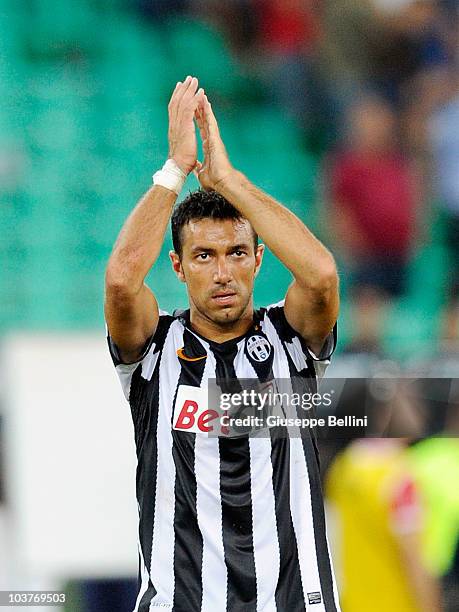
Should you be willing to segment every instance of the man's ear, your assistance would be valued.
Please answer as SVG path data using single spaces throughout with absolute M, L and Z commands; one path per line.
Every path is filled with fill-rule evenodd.
M 265 244 L 259 244 L 255 252 L 255 277 L 257 276 L 261 268 L 262 261 L 265 248 Z
M 182 267 L 181 261 L 179 256 L 175 251 L 171 250 L 169 253 L 169 255 L 172 265 L 174 271 L 177 277 L 180 281 L 184 283 L 186 282 Z

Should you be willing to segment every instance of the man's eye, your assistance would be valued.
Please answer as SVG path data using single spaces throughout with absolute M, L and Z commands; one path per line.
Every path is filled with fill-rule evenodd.
M 202 260 L 206 260 L 208 258 L 209 254 L 207 253 L 202 253 L 198 255 L 198 258 Z
M 238 250 L 233 253 L 238 257 L 240 257 L 245 254 L 245 252 L 241 250 Z

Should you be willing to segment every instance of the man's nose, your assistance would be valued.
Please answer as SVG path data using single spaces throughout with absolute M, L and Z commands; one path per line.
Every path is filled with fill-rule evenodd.
M 221 257 L 216 260 L 216 266 L 214 274 L 214 282 L 221 284 L 226 284 L 230 282 L 232 278 L 230 267 L 226 258 L 227 257 Z

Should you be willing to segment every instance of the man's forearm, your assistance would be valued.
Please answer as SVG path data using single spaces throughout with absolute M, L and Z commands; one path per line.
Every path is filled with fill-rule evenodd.
M 154 186 L 145 193 L 125 223 L 116 242 L 107 267 L 107 282 L 133 293 L 139 291 L 147 274 L 159 255 L 162 247 L 167 226 L 177 195 L 172 191 L 160 186 Z
M 218 191 L 247 218 L 266 245 L 293 274 L 297 282 L 310 288 L 322 287 L 325 279 L 336 275 L 336 269 L 333 256 L 324 246 L 292 212 L 255 186 L 241 172 L 234 172 L 231 177 L 218 185 Z

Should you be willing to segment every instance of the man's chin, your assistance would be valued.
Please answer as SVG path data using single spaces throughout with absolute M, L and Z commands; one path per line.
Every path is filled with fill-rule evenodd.
M 224 325 L 229 325 L 234 323 L 238 321 L 242 316 L 244 309 L 239 305 L 235 304 L 221 307 L 208 311 L 208 316 L 213 322 Z
M 210 313 L 210 317 L 214 322 L 222 324 L 230 324 L 234 323 L 240 319 L 242 313 L 241 313 L 240 308 L 233 307 L 226 307 L 222 308 L 217 311 L 213 311 Z

